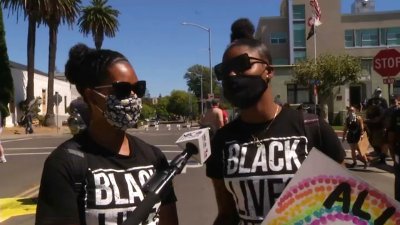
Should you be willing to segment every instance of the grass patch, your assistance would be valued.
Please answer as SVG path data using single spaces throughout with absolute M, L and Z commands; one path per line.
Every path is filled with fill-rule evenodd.
M 342 125 L 340 126 L 333 126 L 331 127 L 335 130 L 343 130 L 343 126 Z

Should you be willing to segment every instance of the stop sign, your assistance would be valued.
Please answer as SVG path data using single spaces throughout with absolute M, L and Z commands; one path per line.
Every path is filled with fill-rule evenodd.
M 386 49 L 379 51 L 373 59 L 373 67 L 375 71 L 383 77 L 395 76 L 396 75 L 400 72 L 400 52 L 399 52 L 395 49 Z

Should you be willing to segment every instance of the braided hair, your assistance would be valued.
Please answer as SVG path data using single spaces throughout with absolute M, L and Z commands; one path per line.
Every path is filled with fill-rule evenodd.
M 98 50 L 90 48 L 84 44 L 80 43 L 75 45 L 70 49 L 69 54 L 69 58 L 65 66 L 65 75 L 67 79 L 70 83 L 75 85 L 79 93 L 83 96 L 83 91 L 87 88 L 91 88 L 100 85 L 104 83 L 108 77 L 108 68 L 112 65 L 117 62 L 124 61 L 129 62 L 125 56 L 118 52 L 106 49 L 102 49 Z

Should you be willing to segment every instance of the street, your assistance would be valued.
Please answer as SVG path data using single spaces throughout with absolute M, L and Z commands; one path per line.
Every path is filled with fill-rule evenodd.
M 15 137 L 2 140 L 8 162 L 4 164 L 0 164 L 0 177 L 2 185 L 0 187 L 0 224 L 9 225 L 30 225 L 34 224 L 34 216 L 35 204 L 34 200 L 37 195 L 44 161 L 50 152 L 59 144 L 71 137 L 68 133 L 58 135 L 48 135 L 32 136 L 20 135 Z M 214 194 L 211 182 L 205 175 L 205 168 L 198 166 L 195 162 L 190 161 L 185 173 L 179 175 L 174 178 L 175 191 L 178 199 L 177 205 L 180 223 L 184 225 L 188 224 L 195 225 L 211 224 L 217 213 L 217 208 L 214 197 Z M 156 131 L 155 127 L 151 127 L 147 130 L 131 130 L 130 133 L 137 136 L 150 143 L 159 147 L 166 155 L 168 159 L 172 159 L 174 156 L 182 151 L 174 142 L 183 134 L 191 128 L 181 128 L 179 131 L 177 126 L 172 126 L 170 131 L 164 125 L 160 125 L 160 129 Z M 388 160 L 388 165 L 378 167 L 368 167 L 365 171 L 361 162 L 358 162 L 358 166 L 351 170 L 366 181 L 385 193 L 390 197 L 394 197 L 393 186 L 394 178 L 393 174 L 389 172 L 392 162 Z M 347 154 L 346 162 L 351 162 L 350 157 L 350 152 L 346 150 Z M 347 143 L 343 146 L 348 149 Z

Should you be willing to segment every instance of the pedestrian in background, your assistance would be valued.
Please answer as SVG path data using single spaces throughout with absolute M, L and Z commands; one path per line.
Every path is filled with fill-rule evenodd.
M 387 138 L 385 136 L 386 131 L 385 130 L 385 122 L 384 124 L 385 113 L 388 108 L 387 100 L 382 97 L 382 91 L 379 87 L 375 89 L 372 97 L 367 101 L 366 108 L 366 118 L 364 122 L 366 124 L 369 141 L 374 150 L 374 151 L 368 154 L 371 162 L 376 162 L 382 164 L 386 164 L 386 155 L 384 147 Z
M 33 127 L 32 114 L 29 110 L 25 116 L 25 134 L 32 134 L 34 132 Z
M 1 138 L 0 141 L 0 163 L 4 163 L 8 161 L 6 159 L 5 156 L 4 149 L 1 143 Z M 4 124 L 5 124 L 4 121 L 5 121 L 5 117 L 3 117 L 1 111 L 0 112 L 0 136 L 1 136 Z M 2 108 L 1 106 L 0 108 Z
M 225 106 L 221 106 L 221 105 L 219 106 L 222 111 L 223 115 L 223 120 L 225 126 L 229 121 L 229 114 L 226 107 Z
M 223 112 L 221 108 L 219 107 L 219 103 L 216 99 L 212 99 L 207 106 L 208 106 L 207 112 L 205 113 L 204 117 L 202 117 L 199 123 L 200 127 L 209 127 L 210 129 L 211 136 L 213 136 L 217 130 L 224 126 Z
M 89 107 L 89 119 L 88 128 L 60 145 L 49 155 L 44 164 L 39 193 L 36 215 L 36 225 L 49 224 L 65 225 L 70 224 L 105 224 L 114 225 L 121 224 L 144 200 L 145 192 L 142 188 L 152 175 L 168 168 L 169 164 L 164 154 L 156 147 L 126 132 L 127 128 L 133 128 L 138 121 L 142 107 L 141 100 L 146 90 L 146 81 L 139 81 L 135 71 L 125 56 L 118 52 L 106 49 L 95 50 L 83 44 L 78 44 L 71 48 L 65 68 L 65 75 L 69 82 L 75 86 Z M 168 182 L 160 192 L 161 200 L 152 209 L 141 224 L 178 225 L 176 206 L 176 198 L 172 184 Z
M 362 117 L 356 114 L 356 108 L 353 106 L 349 106 L 348 109 L 343 131 L 342 141 L 343 143 L 346 139 L 351 149 L 351 155 L 353 163 L 348 166 L 350 168 L 354 168 L 357 164 L 357 158 L 364 163 L 364 169 L 366 169 L 368 165 L 368 160 L 365 152 L 360 150 L 359 141 L 364 138 L 364 123 Z
M 395 106 L 392 113 L 390 117 L 390 124 L 388 130 L 388 139 L 389 145 L 394 157 L 394 172 L 395 178 L 394 187 L 395 199 L 400 202 L 400 94 L 399 96 L 398 94 L 394 96 Z
M 314 115 L 306 114 L 290 108 L 283 108 L 275 103 L 270 82 L 274 75 L 271 64 L 272 60 L 268 48 L 261 42 L 254 39 L 238 39 L 231 43 L 224 53 L 222 63 L 215 66 L 215 73 L 218 80 L 222 81 L 224 98 L 228 100 L 233 106 L 241 109 L 238 117 L 217 131 L 212 141 L 211 148 L 211 154 L 206 163 L 207 176 L 212 180 L 219 212 L 213 224 L 245 224 L 260 225 L 286 185 L 295 174 L 311 149 L 315 147 L 328 156 L 339 163 L 343 162 L 345 155 L 344 149 L 333 129 L 323 120 Z M 285 153 L 286 149 L 290 149 L 290 154 Z M 310 120 L 305 118 L 311 115 Z
M 84 101 L 82 97 L 78 97 L 70 102 L 69 108 L 69 112 L 68 112 L 70 115 L 67 120 L 68 126 L 71 132 L 71 134 L 75 135 L 85 131 L 89 123 L 89 110 L 88 106 Z

